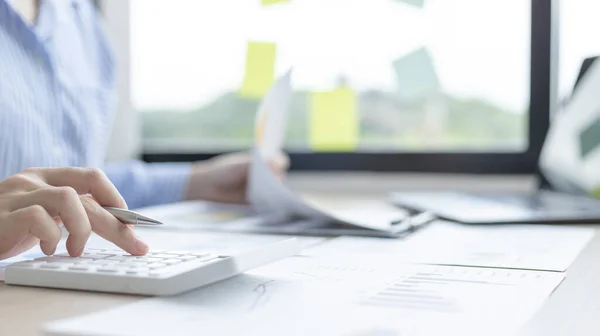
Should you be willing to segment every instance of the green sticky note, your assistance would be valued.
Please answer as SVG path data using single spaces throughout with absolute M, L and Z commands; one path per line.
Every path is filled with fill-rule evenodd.
M 242 97 L 254 99 L 260 99 L 268 92 L 275 79 L 275 71 L 276 45 L 272 43 L 258 42 L 249 42 L 247 47 L 246 66 L 244 80 L 239 92 Z
M 290 0 L 261 0 L 261 4 L 264 6 L 267 6 L 276 4 L 281 3 L 287 2 Z
M 440 88 L 440 82 L 431 56 L 426 48 L 421 48 L 395 61 L 393 64 L 396 74 L 399 92 L 400 97 L 408 101 L 416 100 L 438 92 Z
M 422 8 L 424 7 L 424 1 L 426 0 L 398 0 L 398 1 L 406 3 L 410 5 L 416 6 Z
M 580 136 L 580 150 L 581 158 L 584 159 L 596 149 L 600 147 L 600 117 L 591 124 L 584 128 L 584 129 Z
M 354 91 L 346 86 L 332 91 L 320 92 L 311 93 L 309 107 L 309 140 L 311 148 L 315 151 L 338 152 L 352 151 L 358 146 L 359 136 L 359 127 L 357 103 L 357 97 Z

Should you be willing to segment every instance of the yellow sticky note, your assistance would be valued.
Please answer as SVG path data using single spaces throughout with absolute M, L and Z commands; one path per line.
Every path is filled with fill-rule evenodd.
M 592 196 L 598 198 L 600 198 L 600 186 L 598 187 L 597 187 L 593 190 L 592 191 Z
M 266 6 L 281 3 L 290 1 L 288 0 L 261 0 L 261 4 L 264 6 Z
M 310 110 L 309 121 L 309 140 L 312 149 L 316 151 L 327 151 L 331 152 L 348 151 L 352 151 L 358 146 L 359 134 L 359 128 L 357 104 L 357 98 L 355 92 L 349 88 L 344 87 L 332 91 L 324 92 L 316 92 L 311 94 L 309 106 Z
M 244 79 L 241 87 L 239 93 L 243 97 L 256 99 L 261 98 L 267 93 L 274 81 L 275 77 L 275 69 L 276 45 L 272 43 L 258 42 L 249 42 L 247 48 L 246 67 Z

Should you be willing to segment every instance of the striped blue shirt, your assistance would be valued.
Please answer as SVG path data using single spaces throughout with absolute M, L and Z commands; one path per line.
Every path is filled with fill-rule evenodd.
M 92 3 L 85 0 L 42 0 L 35 26 L 28 25 L 5 0 L 0 0 L 0 180 L 29 167 L 50 167 L 69 166 L 102 168 L 123 195 L 130 208 L 174 202 L 182 199 L 190 168 L 189 164 L 148 164 L 137 161 L 109 164 L 104 163 L 116 105 L 115 84 L 115 61 L 100 22 L 100 17 Z

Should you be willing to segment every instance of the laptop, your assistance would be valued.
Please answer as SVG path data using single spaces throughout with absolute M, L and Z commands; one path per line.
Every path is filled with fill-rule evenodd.
M 600 222 L 600 199 L 592 198 L 572 187 L 565 186 L 564 181 L 561 185 L 561 190 L 554 190 L 544 177 L 540 166 L 537 173 L 540 183 L 537 191 L 528 194 L 502 193 L 491 194 L 487 193 L 474 193 L 451 191 L 418 191 L 396 192 L 391 194 L 391 202 L 395 205 L 415 211 L 429 212 L 441 218 L 468 224 L 537 223 L 587 223 Z M 583 76 L 598 58 L 587 58 L 582 65 L 574 90 L 577 90 Z

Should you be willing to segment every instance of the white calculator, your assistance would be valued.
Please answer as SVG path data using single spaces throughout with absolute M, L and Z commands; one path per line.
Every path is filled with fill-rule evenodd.
M 300 244 L 293 238 L 273 243 L 265 244 L 245 252 L 229 256 L 220 255 L 206 251 L 184 251 L 154 250 L 144 256 L 132 256 L 122 250 L 86 249 L 82 256 L 74 258 L 64 254 L 42 257 L 34 260 L 18 262 L 7 266 L 5 270 L 5 284 L 18 285 L 131 294 L 154 296 L 163 295 L 174 295 L 226 279 L 251 269 L 300 253 Z

